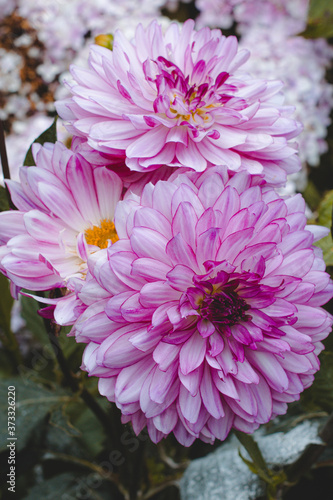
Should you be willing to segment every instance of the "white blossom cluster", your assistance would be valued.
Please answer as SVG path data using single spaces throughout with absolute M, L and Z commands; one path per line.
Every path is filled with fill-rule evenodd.
M 218 28 L 227 29 L 231 28 L 235 20 L 235 9 L 238 3 L 243 0 L 196 0 L 195 4 L 200 13 L 196 21 L 197 26 L 200 27 L 206 26 Z
M 286 37 L 278 30 L 271 31 L 267 29 L 255 29 L 246 31 L 241 40 L 241 46 L 251 49 L 251 56 L 244 67 L 249 73 L 254 74 L 260 78 L 267 75 L 280 80 L 284 83 L 285 104 L 295 106 L 295 116 L 303 125 L 304 129 L 298 138 L 299 146 L 299 152 L 302 162 L 314 167 L 319 164 L 320 156 L 328 149 L 325 139 L 330 121 L 329 115 L 333 105 L 333 86 L 327 83 L 325 79 L 325 72 L 333 57 L 333 47 L 329 46 L 324 39 L 311 40 L 300 37 Z
M 165 26 L 171 21 L 161 15 L 161 9 L 176 10 L 180 7 L 177 0 L 0 0 L 0 20 L 16 15 L 25 20 L 40 44 L 35 44 L 28 32 L 14 39 L 12 49 L 2 47 L 0 27 L 0 96 L 5 101 L 0 103 L 0 120 L 11 119 L 13 132 L 17 142 L 20 136 L 15 131 L 25 129 L 20 125 L 15 125 L 15 121 L 22 121 L 32 114 L 45 114 L 54 111 L 53 98 L 44 99 L 29 82 L 22 81 L 22 73 L 28 55 L 30 61 L 36 61 L 34 70 L 38 78 L 45 83 L 54 99 L 61 99 L 67 95 L 67 88 L 62 84 L 71 78 L 68 70 L 71 63 L 87 65 L 89 46 L 99 33 L 114 33 L 117 28 L 122 29 L 128 37 L 132 35 L 139 21 L 146 25 L 156 16 Z M 252 51 L 245 69 L 254 76 L 282 80 L 285 85 L 284 90 L 286 105 L 295 106 L 295 118 L 303 123 L 304 129 L 299 139 L 299 152 L 304 165 L 317 166 L 321 155 L 327 150 L 326 136 L 330 113 L 333 106 L 333 88 L 325 79 L 325 73 L 333 59 L 333 50 L 324 39 L 310 40 L 296 35 L 306 27 L 308 0 L 196 0 L 195 4 L 200 13 L 196 21 L 198 27 L 206 26 L 227 29 L 234 25 L 241 36 L 240 45 Z M 26 144 L 25 132 L 22 132 L 22 144 Z
M 14 11 L 17 6 L 17 0 L 0 0 L 0 21 L 4 18 L 9 15 Z
M 166 24 L 171 21 L 161 17 L 160 10 L 165 0 L 4 0 L 0 0 L 0 24 L 9 16 L 17 16 L 12 22 L 17 25 L 18 19 L 26 20 L 29 32 L 33 30 L 40 44 L 35 44 L 28 32 L 13 38 L 13 47 L 9 48 L 1 46 L 1 37 L 5 28 L 0 28 L 0 96 L 5 101 L 0 107 L 0 120 L 11 120 L 11 133 L 7 139 L 8 156 L 13 178 L 24 158 L 24 154 L 31 143 L 47 126 L 43 128 L 43 124 L 50 123 L 50 119 L 46 117 L 47 113 L 55 111 L 53 101 L 46 101 L 34 91 L 31 84 L 22 80 L 22 71 L 26 63 L 27 56 L 36 63 L 34 70 L 37 76 L 49 89 L 55 99 L 67 96 L 67 89 L 61 84 L 70 77 L 68 69 L 71 63 L 86 65 L 90 44 L 94 42 L 94 37 L 102 33 L 112 33 L 117 29 L 121 29 L 130 37 L 134 35 L 135 28 L 139 22 L 146 25 L 157 17 Z M 20 48 L 25 50 L 20 54 Z M 36 115 L 28 118 L 32 114 Z
M 65 0 L 19 0 L 18 13 L 21 17 L 28 19 L 29 23 L 37 30 L 39 38 L 46 47 L 46 60 L 40 69 L 45 80 L 49 80 L 66 69 L 76 55 L 86 44 L 87 39 L 91 43 L 95 35 L 100 33 L 111 32 L 118 28 L 126 28 L 130 35 L 139 21 L 147 22 L 160 15 L 159 8 L 165 4 L 163 0 L 142 1 L 138 0 L 73 0 L 69 2 Z
M 60 80 L 62 73 L 68 70 L 70 64 L 78 57 L 80 58 L 81 51 L 86 52 L 85 48 L 93 42 L 95 36 L 101 33 L 112 33 L 118 28 L 124 29 L 127 35 L 133 35 L 136 25 L 140 22 L 147 24 L 153 19 L 160 16 L 160 8 L 164 5 L 164 0 L 70 0 L 17 0 L 11 2 L 0 0 L 0 20 L 14 13 L 28 22 L 30 27 L 36 31 L 38 40 L 42 43 L 45 49 L 42 54 L 39 48 L 35 47 L 30 49 L 31 57 L 42 57 L 42 62 L 38 66 L 36 71 L 46 84 Z M 7 100 L 11 101 L 12 94 L 18 92 L 25 97 L 26 93 L 21 83 L 20 70 L 23 62 L 17 52 L 1 49 L 0 39 L 0 72 L 1 76 L 0 87 L 2 92 L 10 94 Z M 14 40 L 14 45 L 29 45 L 26 34 Z M 11 110 L 3 109 L 1 118 L 5 119 L 11 112 L 13 107 L 17 102 L 10 104 Z M 23 118 L 22 112 L 16 116 L 19 120 Z M 25 110 L 26 106 L 20 104 L 21 110 Z M 43 106 L 39 106 L 40 111 L 44 111 Z
M 328 149 L 325 139 L 330 119 L 330 113 L 333 106 L 333 86 L 326 81 L 325 74 L 333 59 L 333 48 L 323 39 L 306 39 L 297 35 L 306 28 L 309 0 L 196 0 L 196 5 L 200 12 L 197 22 L 199 26 L 208 25 L 212 27 L 230 28 L 236 22 L 238 32 L 241 36 L 240 45 L 251 51 L 251 56 L 244 68 L 254 76 L 281 80 L 284 84 L 285 105 L 295 106 L 295 118 L 303 124 L 304 129 L 298 140 L 300 157 L 303 163 L 312 166 L 318 166 L 321 155 Z
M 286 34 L 294 34 L 301 31 L 305 28 L 308 8 L 309 0 L 196 0 L 195 4 L 200 13 L 197 19 L 197 26 L 207 26 L 225 28 L 230 28 L 234 22 L 237 23 L 237 29 L 239 33 L 243 33 L 249 29 L 261 27 L 271 27 L 274 23 L 274 29 L 276 23 L 283 22 L 283 29 Z M 279 29 L 282 29 L 280 24 Z

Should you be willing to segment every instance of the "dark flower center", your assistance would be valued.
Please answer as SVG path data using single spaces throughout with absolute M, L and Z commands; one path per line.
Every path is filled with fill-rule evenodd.
M 250 316 L 245 313 L 250 307 L 235 291 L 229 290 L 227 291 L 219 291 L 210 296 L 206 296 L 201 305 L 200 312 L 201 317 L 210 320 L 217 329 L 223 329 L 224 326 L 232 326 L 238 322 L 250 319 Z

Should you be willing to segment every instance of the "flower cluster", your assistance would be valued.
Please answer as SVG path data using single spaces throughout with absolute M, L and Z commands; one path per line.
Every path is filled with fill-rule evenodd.
M 203 26 L 207 25 L 217 27 L 230 28 L 235 21 L 238 25 L 238 30 L 242 33 L 254 28 L 256 29 L 264 27 L 270 28 L 273 24 L 283 28 L 284 33 L 288 35 L 298 33 L 305 29 L 309 0 L 215 0 L 196 0 L 196 6 L 200 12 L 197 22 L 199 26 Z
M 273 33 L 267 29 L 251 29 L 243 36 L 241 45 L 251 50 L 251 58 L 246 64 L 246 69 L 260 78 L 268 72 L 273 76 L 280 79 L 286 83 L 285 95 L 286 103 L 295 106 L 297 119 L 301 121 L 304 128 L 298 139 L 300 158 L 302 162 L 306 162 L 312 166 L 318 166 L 321 155 L 328 149 L 325 139 L 330 121 L 330 111 L 333 106 L 333 86 L 325 81 L 325 73 L 333 58 L 333 50 L 324 39 L 311 40 L 300 37 L 292 37 L 286 38 L 279 29 Z
M 101 33 L 111 33 L 119 27 L 125 30 L 128 36 L 132 36 L 138 21 L 147 24 L 157 17 L 166 25 L 171 21 L 159 14 L 165 0 L 12 0 L 0 0 L 0 79 L 1 95 L 0 118 L 6 121 L 6 128 L 11 131 L 14 125 L 38 112 L 45 113 L 54 112 L 54 98 L 68 93 L 60 84 L 68 74 L 68 67 L 74 61 L 85 62 L 89 45 L 94 41 L 94 37 Z
M 197 20 L 197 26 L 230 27 L 233 22 L 237 23 L 237 30 L 241 35 L 240 46 L 250 50 L 251 57 L 245 66 L 247 71 L 260 79 L 268 75 L 284 82 L 284 93 L 287 104 L 296 107 L 296 118 L 305 126 L 299 138 L 299 151 L 301 161 L 311 166 L 317 166 L 321 155 L 328 149 L 325 139 L 330 121 L 330 113 L 333 107 L 333 86 L 326 81 L 325 74 L 333 59 L 333 50 L 325 39 L 306 39 L 297 35 L 305 29 L 309 4 L 308 0 L 293 0 L 292 2 L 283 0 L 231 0 L 215 1 L 197 0 L 196 5 L 201 12 Z
M 319 366 L 318 356 L 332 325 L 332 318 L 322 307 L 333 295 L 333 285 L 327 273 L 320 249 L 312 244 L 329 232 L 324 228 L 307 225 L 302 195 L 281 197 L 274 188 L 285 185 L 287 173 L 297 172 L 300 166 L 293 140 L 302 127 L 292 118 L 292 109 L 284 105 L 279 82 L 252 78 L 240 68 L 249 56 L 246 50 L 238 50 L 237 39 L 207 28 L 195 31 L 191 20 L 180 27 L 174 23 L 164 32 L 155 21 L 145 29 L 140 25 L 130 43 L 120 31 L 115 32 L 112 50 L 93 45 L 87 70 L 73 67 L 72 97 L 58 102 L 57 107 L 74 136 L 69 150 L 61 143 L 34 146 L 35 167 L 21 167 L 20 182 L 7 182 L 16 210 L 0 213 L 0 267 L 16 289 L 47 290 L 62 288 L 60 299 L 48 299 L 57 324 L 72 325 L 71 335 L 86 345 L 82 368 L 99 379 L 99 391 L 121 409 L 123 422 L 131 422 L 137 434 L 146 426 L 154 443 L 173 432 L 178 441 L 188 447 L 197 437 L 209 443 L 226 438 L 232 427 L 250 433 L 260 425 L 287 411 L 287 403 L 297 400 L 301 392 L 310 385 Z
M 127 166 L 132 170 L 144 172 L 153 170 L 164 164 L 189 167 L 198 171 L 204 171 L 209 164 L 227 164 L 229 169 L 237 171 L 243 169 L 255 174 L 263 172 L 267 181 L 273 184 L 284 184 L 287 173 L 292 173 L 300 169 L 296 151 L 288 141 L 299 133 L 301 126 L 290 117 L 292 111 L 290 107 L 285 107 L 278 93 L 281 88 L 281 82 L 252 79 L 239 69 L 250 56 L 247 50 L 238 50 L 237 38 L 233 37 L 224 37 L 219 30 L 203 29 L 197 32 L 193 30 L 193 21 L 187 20 L 181 30 L 173 23 L 163 34 L 161 26 L 154 21 L 145 32 L 140 25 L 131 44 L 119 31 L 115 33 L 112 51 L 100 46 L 92 46 L 89 63 L 90 69 L 71 68 L 76 82 L 70 86 L 74 97 L 58 102 L 56 107 L 61 117 L 71 124 L 70 129 L 74 134 L 86 138 L 90 146 L 114 158 L 123 158 Z

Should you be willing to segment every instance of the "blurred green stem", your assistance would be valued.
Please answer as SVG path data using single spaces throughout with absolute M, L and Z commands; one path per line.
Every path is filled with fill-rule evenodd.
M 44 318 L 44 322 L 48 337 L 55 355 L 60 368 L 63 374 L 66 385 L 69 386 L 74 393 L 78 393 L 79 395 L 105 428 L 107 434 L 113 442 L 117 442 L 117 434 L 115 431 L 112 419 L 109 416 L 98 403 L 88 390 L 80 385 L 78 378 L 71 372 L 66 359 L 58 341 L 59 327 L 54 323 L 48 319 Z
M 7 351 L 10 358 L 13 371 L 17 373 L 19 364 L 22 364 L 22 357 L 16 337 L 11 328 L 11 311 L 14 300 L 11 296 L 8 284 L 8 279 L 0 273 L 0 339 L 5 350 Z
M 14 373 L 18 373 L 18 366 L 21 366 L 23 363 L 23 359 L 19 347 L 19 345 L 15 336 L 11 329 L 1 332 L 1 335 L 0 339 L 3 345 L 3 347 L 7 352 L 10 358 L 12 367 Z
M 5 142 L 5 138 L 3 126 L 1 119 L 0 121 L 0 155 L 3 174 L 4 179 L 10 179 L 10 172 L 8 163 L 7 152 Z M 6 189 L 7 193 L 8 201 L 10 208 L 15 210 L 16 208 L 11 199 L 11 197 L 7 186 L 6 184 Z

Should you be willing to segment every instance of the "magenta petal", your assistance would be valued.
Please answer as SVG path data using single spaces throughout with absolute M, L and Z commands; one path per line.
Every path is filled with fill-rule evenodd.
M 165 251 L 168 240 L 160 233 L 154 230 L 146 228 L 140 227 L 135 227 L 130 238 L 132 248 L 135 253 L 138 257 L 151 258 L 157 260 L 157 261 L 161 260 L 168 265 L 170 262 L 167 255 Z
M 206 340 L 202 338 L 198 331 L 195 331 L 191 336 L 184 344 L 180 351 L 179 359 L 180 363 L 180 369 L 185 375 L 189 373 L 199 366 L 200 366 L 204 358 L 206 351 Z
M 174 266 L 172 270 L 167 273 L 167 278 L 170 285 L 177 290 L 182 291 L 189 287 L 193 284 L 193 280 L 194 272 L 188 267 L 180 264 L 175 266 Z
M 220 394 L 213 381 L 212 378 L 210 369 L 206 363 L 200 387 L 200 391 L 203 403 L 210 414 L 217 419 L 218 419 L 224 416 L 224 411 L 221 400 Z
M 196 438 L 196 436 L 192 434 L 188 431 L 185 428 L 182 422 L 178 420 L 178 421 L 173 431 L 176 438 L 181 445 L 188 447 L 192 445 Z
M 234 419 L 234 415 L 232 411 L 227 406 L 225 409 L 225 414 L 221 419 L 216 419 L 212 417 L 207 421 L 207 426 L 216 438 L 221 440 L 225 440 L 228 435 L 233 424 Z
M 181 384 L 180 386 L 179 399 L 179 404 L 183 417 L 191 423 L 195 423 L 198 417 L 201 405 L 201 396 L 198 392 L 196 396 L 192 396 L 188 390 Z
M 285 391 L 288 387 L 288 378 L 285 371 L 282 367 L 280 363 L 274 354 L 255 351 L 252 351 L 247 354 L 248 358 L 251 362 L 264 377 L 270 386 L 274 389 L 281 393 Z
M 286 274 L 297 277 L 302 277 L 310 270 L 314 260 L 313 250 L 309 249 L 305 249 L 296 251 L 284 258 L 283 264 L 279 268 L 279 274 Z
M 170 388 L 177 374 L 177 370 L 175 366 L 171 366 L 167 371 L 162 371 L 157 367 L 155 371 L 150 385 L 149 394 L 152 400 L 157 403 L 163 403 Z
M 147 157 L 156 155 L 161 150 L 167 134 L 167 131 L 160 126 L 153 129 L 140 136 L 139 138 L 131 142 L 131 143 L 126 150 L 126 154 L 129 158 L 134 157 Z
M 116 378 L 114 377 L 112 378 L 102 378 L 99 380 L 98 387 L 100 394 L 106 396 L 109 401 L 114 401 L 114 397 Z
M 258 412 L 258 403 L 252 391 L 252 386 L 234 381 L 239 395 L 239 400 L 235 400 L 238 405 L 249 415 L 257 416 Z M 231 402 L 229 399 L 229 406 Z
M 151 281 L 155 279 L 160 280 L 165 280 L 166 276 L 170 269 L 168 265 L 160 261 L 156 260 L 152 258 L 138 258 L 133 261 L 131 274 L 134 276 L 139 276 L 148 280 Z
M 131 332 L 128 334 L 125 333 L 117 338 L 114 338 L 117 336 L 111 336 L 103 341 L 98 351 L 97 360 L 98 364 L 111 368 L 121 368 L 129 366 L 131 364 L 144 359 L 145 353 L 133 346 L 129 339 Z
M 106 306 L 105 311 L 107 315 L 111 320 L 116 321 L 122 323 L 126 322 L 125 321 L 121 313 L 120 309 L 122 305 L 127 299 L 135 294 L 135 292 L 131 291 L 128 291 L 121 293 L 110 298 Z
M 185 375 L 179 369 L 178 374 L 180 381 L 184 386 L 189 391 L 192 396 L 196 396 L 198 393 L 200 387 L 200 383 L 202 378 L 203 369 L 201 364 L 200 366 L 191 372 Z
M 208 337 L 214 333 L 215 329 L 214 325 L 208 320 L 204 319 L 200 319 L 198 322 L 197 327 L 199 332 L 203 338 L 204 338 Z
M 248 360 L 247 358 L 244 358 L 244 360 L 238 363 L 237 368 L 238 366 L 237 374 L 236 372 L 234 376 L 237 380 L 246 384 L 257 384 L 259 381 L 259 376 L 257 372 Z
M 312 369 L 312 365 L 307 356 L 291 352 L 285 352 L 283 358 L 280 362 L 283 368 L 293 373 L 305 373 Z
M 146 378 L 152 368 L 152 364 L 145 357 L 144 359 L 125 368 L 123 368 L 118 376 L 115 389 L 115 394 L 118 399 L 124 403 L 127 402 L 137 401 L 139 396 L 140 386 Z M 140 384 L 137 384 L 139 380 Z
M 181 264 L 198 271 L 197 261 L 194 253 L 192 249 L 185 241 L 179 233 L 169 241 L 166 247 L 166 255 L 170 258 L 173 265 Z
M 174 361 L 178 355 L 181 347 L 180 346 L 168 343 L 162 341 L 158 344 L 153 353 L 153 357 L 155 361 L 159 366 L 160 370 L 166 371 L 168 368 Z
M 218 390 L 224 395 L 234 399 L 239 399 L 240 396 L 239 396 L 234 380 L 232 376 L 228 376 L 222 379 L 218 376 L 218 374 L 215 370 L 212 372 L 212 376 L 215 384 Z
M 152 330 L 148 331 L 145 327 L 136 331 L 133 335 L 129 337 L 129 340 L 133 346 L 140 350 L 144 352 L 151 351 L 155 347 L 159 340 L 158 336 Z
M 271 419 L 273 410 L 273 404 L 271 391 L 268 385 L 262 377 L 260 377 L 259 383 L 251 385 L 251 390 L 257 402 L 258 410 L 256 421 L 260 423 L 267 423 Z
M 148 321 L 151 319 L 154 309 L 152 308 L 143 308 L 140 302 L 139 297 L 139 293 L 132 295 L 125 300 L 122 304 L 120 309 L 122 317 L 127 321 L 131 322 L 135 322 Z
M 171 231 L 171 227 L 169 221 L 158 211 L 149 207 L 144 207 L 135 211 L 134 218 L 134 227 L 142 227 L 151 229 L 158 232 L 162 234 L 169 239 L 172 235 Z
M 167 435 L 172 431 L 177 423 L 178 419 L 177 409 L 171 406 L 164 411 L 159 415 L 153 418 L 154 426 L 160 431 Z
M 148 283 L 143 286 L 140 293 L 140 302 L 143 307 L 155 307 L 167 302 L 177 300 L 179 297 L 179 292 L 170 287 L 167 282 L 157 281 L 158 282 Z
M 177 145 L 176 154 L 177 158 L 182 166 L 184 166 L 192 168 L 199 172 L 201 172 L 205 170 L 207 166 L 207 162 L 203 155 L 201 154 L 200 150 L 193 141 L 189 142 L 187 148 L 182 144 L 178 143 Z
M 208 352 L 210 356 L 214 357 L 221 353 L 224 347 L 224 341 L 221 335 L 216 331 L 209 337 L 210 348 Z
M 187 244 L 195 251 L 196 247 L 196 233 L 195 228 L 197 221 L 197 217 L 194 209 L 189 202 L 182 202 L 178 207 L 173 219 L 172 226 L 172 230 L 174 235 L 180 233 Z
M 197 251 L 196 255 L 197 261 L 199 265 L 208 260 L 216 261 L 216 256 L 219 249 L 221 240 L 220 239 L 220 230 L 217 228 L 211 228 L 199 235 L 197 245 Z

